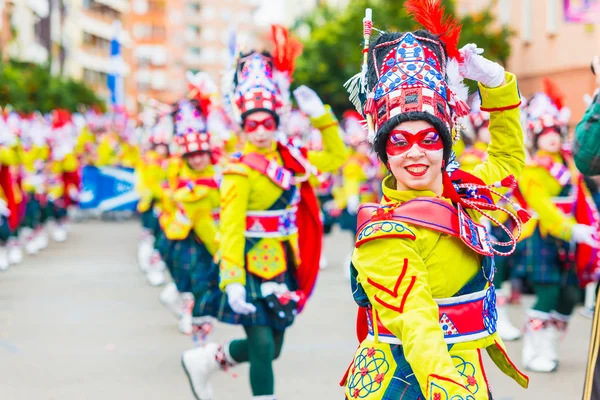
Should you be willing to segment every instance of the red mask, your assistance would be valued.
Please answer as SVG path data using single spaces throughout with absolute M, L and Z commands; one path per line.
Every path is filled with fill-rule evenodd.
M 389 136 L 386 145 L 386 151 L 389 156 L 397 156 L 403 154 L 412 148 L 414 144 L 427 151 L 437 151 L 443 149 L 443 143 L 435 128 L 431 127 L 412 134 L 414 133 L 402 130 L 393 130 Z
M 256 131 L 258 127 L 262 125 L 266 131 L 272 131 L 276 130 L 277 126 L 275 119 L 272 117 L 268 117 L 260 121 L 254 120 L 245 120 L 244 125 L 244 130 L 249 133 Z

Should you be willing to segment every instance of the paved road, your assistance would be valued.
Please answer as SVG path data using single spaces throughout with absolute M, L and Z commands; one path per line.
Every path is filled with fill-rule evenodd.
M 39 256 L 26 258 L 25 263 L 0 275 L 0 400 L 138 400 L 193 399 L 178 360 L 180 353 L 191 346 L 190 338 L 178 334 L 175 320 L 158 302 L 159 289 L 149 287 L 136 267 L 134 255 L 138 229 L 135 223 L 114 223 L 89 222 L 74 225 L 69 242 L 59 245 L 54 243 Z M 342 272 L 342 262 L 351 244 L 351 237 L 339 233 L 328 239 L 325 247 L 332 265 L 321 275 L 317 290 L 307 309 L 287 335 L 282 357 L 276 364 L 277 395 L 283 400 L 316 399 L 342 399 L 342 391 L 336 386 L 356 347 L 354 336 L 354 308 L 349 289 Z M 590 327 L 589 321 L 577 315 L 561 352 L 562 359 L 559 373 L 549 375 L 531 374 L 531 388 L 527 392 L 499 373 L 488 359 L 488 375 L 497 400 L 554 399 L 580 399 Z M 221 373 L 213 379 L 218 400 L 250 399 L 246 365 L 233 370 L 239 377 Z M 242 330 L 237 327 L 217 325 L 214 339 L 220 341 L 241 336 Z M 508 344 L 509 351 L 519 365 L 519 344 Z M 522 310 L 511 310 L 515 321 L 522 319 Z

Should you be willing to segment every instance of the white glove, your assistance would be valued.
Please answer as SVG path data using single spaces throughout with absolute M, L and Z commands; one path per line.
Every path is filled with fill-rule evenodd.
M 239 314 L 245 315 L 250 314 L 256 312 L 256 307 L 251 304 L 246 302 L 246 292 L 245 288 L 242 284 L 238 283 L 231 283 L 226 286 L 225 289 L 228 298 L 228 302 L 233 311 Z
M 311 118 L 315 118 L 320 117 L 326 113 L 327 111 L 322 101 L 319 97 L 315 91 L 304 85 L 302 85 L 293 91 L 294 96 L 297 102 L 300 109 Z
M 582 224 L 575 224 L 572 229 L 572 240 L 576 243 L 582 243 L 595 248 L 599 246 L 599 243 L 595 236 L 596 236 L 597 231 L 596 227 L 591 226 Z
M 490 88 L 501 86 L 505 79 L 505 71 L 503 67 L 497 63 L 491 61 L 480 55 L 484 52 L 484 50 L 471 43 L 464 46 L 460 51 L 464 58 L 464 62 L 459 66 L 460 74 L 465 78 L 477 81 Z

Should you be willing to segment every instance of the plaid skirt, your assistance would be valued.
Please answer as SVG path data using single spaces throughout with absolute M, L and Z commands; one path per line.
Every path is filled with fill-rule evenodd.
M 164 232 L 160 229 L 156 238 L 154 245 L 154 247 L 158 252 L 166 266 L 172 278 L 174 273 L 172 272 L 173 266 L 173 258 L 172 258 L 175 242 L 168 239 Z
M 158 219 L 155 215 L 152 206 L 149 209 L 141 213 L 140 217 L 143 228 L 151 231 L 155 235 L 158 231 L 160 227 L 159 224 Z
M 42 215 L 42 207 L 39 201 L 32 195 L 28 195 L 26 202 L 25 211 L 23 219 L 21 225 L 27 228 L 34 229 L 38 227 L 41 223 Z
M 357 226 L 357 216 L 358 215 L 349 213 L 345 208 L 339 218 L 339 222 L 341 230 L 349 231 L 355 234 L 356 234 Z
M 225 323 L 247 326 L 267 326 L 279 331 L 283 331 L 293 324 L 293 320 L 281 319 L 269 308 L 261 292 L 261 285 L 268 281 L 250 273 L 246 272 L 246 301 L 256 306 L 256 312 L 248 315 L 243 315 L 235 313 L 228 304 L 226 293 L 220 290 L 218 283 L 219 279 L 219 266 L 212 262 L 206 281 L 208 285 L 203 294 L 197 298 L 194 310 L 194 316 L 212 316 Z M 298 284 L 296 279 L 293 252 L 289 243 L 285 243 L 288 256 L 288 268 L 284 273 L 271 280 L 281 283 L 285 283 L 290 291 L 298 290 Z M 252 246 L 246 245 L 246 255 Z
M 532 284 L 554 284 L 577 285 L 578 283 L 574 258 L 570 244 L 564 241 L 551 236 L 542 237 L 541 233 L 538 226 L 532 236 L 519 243 L 521 247 L 517 262 L 527 280 Z
M 5 244 L 11 236 L 11 231 L 8 222 L 8 218 L 4 215 L 0 216 L 0 244 Z
M 176 285 L 179 292 L 191 292 L 200 297 L 209 285 L 205 282 L 208 278 L 210 264 L 212 264 L 212 257 L 204 245 L 197 240 L 194 233 L 191 231 L 186 239 L 173 241 L 172 251 L 170 257 L 172 261 L 172 268 L 171 273 L 173 281 Z

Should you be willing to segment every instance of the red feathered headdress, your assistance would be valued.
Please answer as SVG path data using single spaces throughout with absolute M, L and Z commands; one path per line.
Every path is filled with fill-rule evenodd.
M 441 4 L 441 0 L 406 0 L 405 7 L 407 14 L 420 24 L 427 30 L 434 34 L 438 35 L 440 39 L 445 45 L 448 57 L 455 58 L 461 63 L 462 57 L 458 49 L 458 44 L 462 28 L 460 21 L 452 15 L 446 13 L 445 7 Z

